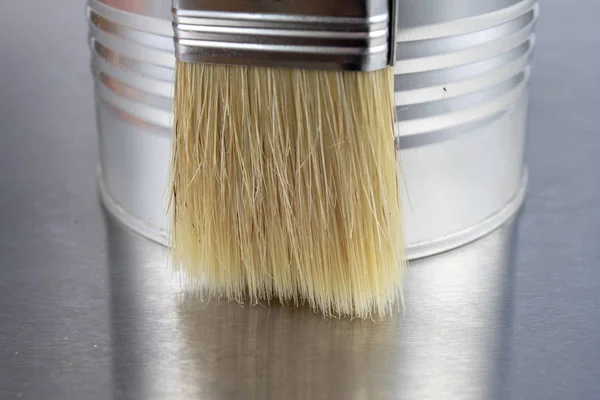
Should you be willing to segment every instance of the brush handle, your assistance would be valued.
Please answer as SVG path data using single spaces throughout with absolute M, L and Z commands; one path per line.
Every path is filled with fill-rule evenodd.
M 173 0 L 173 21 L 176 58 L 181 61 L 222 64 L 338 70 L 354 70 L 367 71 L 380 69 L 392 64 L 394 57 L 396 2 L 388 0 Z

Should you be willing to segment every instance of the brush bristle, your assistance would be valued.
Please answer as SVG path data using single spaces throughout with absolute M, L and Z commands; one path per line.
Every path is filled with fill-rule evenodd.
M 176 72 L 171 204 L 173 261 L 188 279 L 205 294 L 240 301 L 247 299 L 253 304 L 274 299 L 297 304 L 305 303 L 328 316 L 375 318 L 391 314 L 397 305 L 401 305 L 404 264 L 403 228 L 394 133 L 395 117 L 392 68 L 371 72 L 318 71 L 232 66 L 216 66 L 178 62 Z

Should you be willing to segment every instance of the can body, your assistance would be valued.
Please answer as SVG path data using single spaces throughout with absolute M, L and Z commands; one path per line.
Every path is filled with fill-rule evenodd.
M 477 239 L 499 226 L 514 214 L 522 203 L 526 177 L 523 161 L 523 150 L 527 113 L 527 91 L 538 6 L 536 0 L 401 0 L 399 4 L 395 83 L 403 175 L 403 189 L 408 258 L 417 258 L 441 252 Z M 173 51 L 170 0 L 152 0 L 132 2 L 124 0 L 89 0 L 88 9 L 100 147 L 100 183 L 102 197 L 107 208 L 129 227 L 154 240 L 165 243 L 167 223 L 167 191 L 171 135 L 171 97 L 175 59 Z

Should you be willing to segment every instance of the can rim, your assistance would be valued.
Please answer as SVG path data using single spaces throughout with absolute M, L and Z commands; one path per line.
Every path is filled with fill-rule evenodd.
M 524 168 L 519 188 L 517 192 L 509 202 L 500 210 L 476 224 L 464 229 L 436 239 L 414 243 L 407 247 L 407 258 L 410 260 L 415 260 L 438 254 L 461 247 L 477 240 L 492 232 L 502 226 L 516 214 L 524 203 L 528 179 L 528 169 Z
M 415 260 L 442 253 L 465 245 L 481 238 L 495 230 L 512 218 L 521 207 L 524 201 L 528 180 L 528 170 L 524 168 L 519 189 L 510 201 L 501 209 L 485 219 L 470 227 L 433 240 L 423 241 L 407 246 L 406 253 L 408 260 Z M 106 210 L 127 228 L 148 239 L 163 246 L 168 246 L 168 235 L 167 231 L 151 223 L 142 220 L 132 215 L 113 199 L 104 182 L 101 167 L 97 167 L 97 175 L 100 197 Z

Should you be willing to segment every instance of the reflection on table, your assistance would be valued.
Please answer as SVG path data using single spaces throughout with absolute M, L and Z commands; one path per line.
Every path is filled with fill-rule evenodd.
M 328 320 L 308 309 L 278 305 L 250 307 L 220 300 L 205 302 L 185 291 L 167 267 L 166 249 L 129 232 L 107 215 L 113 356 L 113 381 L 116 396 L 222 399 L 396 399 L 452 398 L 471 399 L 494 398 L 501 394 L 510 324 L 511 279 L 514 223 L 510 223 L 479 241 L 450 252 L 410 263 L 407 284 L 407 313 L 383 322 L 352 320 Z

